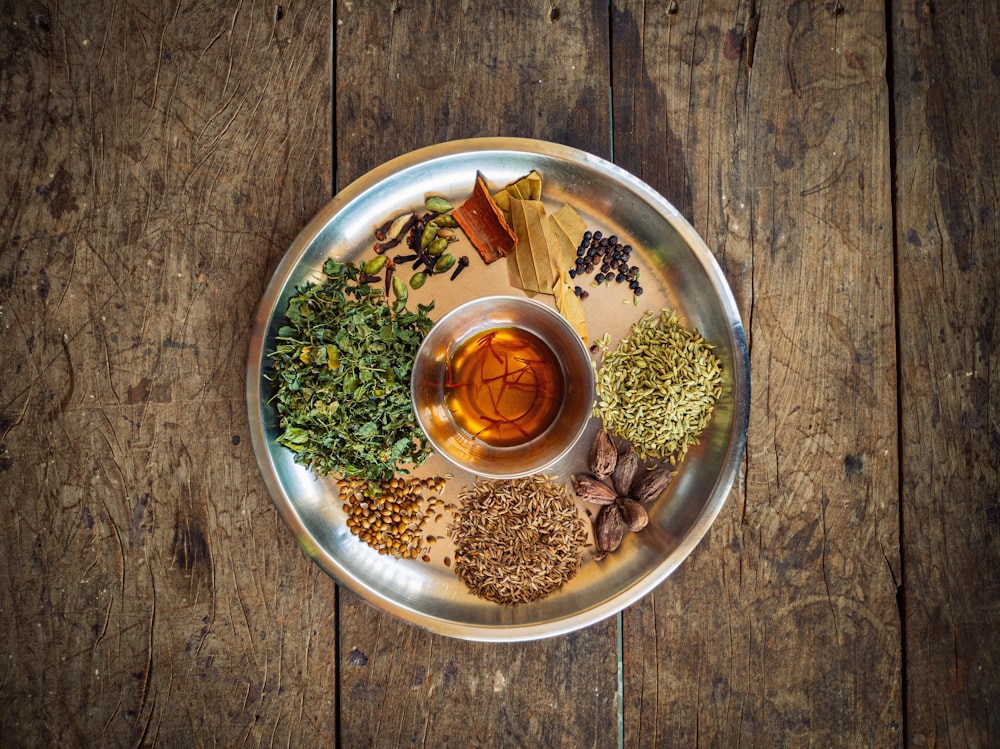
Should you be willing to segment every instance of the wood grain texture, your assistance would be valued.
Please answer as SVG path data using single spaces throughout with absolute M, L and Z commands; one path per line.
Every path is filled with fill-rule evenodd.
M 489 136 L 542 137 L 610 158 L 607 9 L 605 3 L 583 0 L 567 3 L 485 3 L 472 0 L 431 4 L 425 8 L 392 0 L 374 3 L 338 2 L 336 8 L 336 129 L 338 186 L 342 187 L 384 161 L 418 147 L 461 138 Z
M 0 744 L 32 746 L 320 743 L 333 733 L 336 677 L 334 589 L 289 538 L 262 486 L 248 439 L 243 390 L 246 345 L 252 314 L 273 267 L 303 222 L 330 196 L 329 13 L 286 5 L 279 19 L 273 4 L 111 4 L 35 2 L 5 3 L 0 35 L 3 209 L 0 213 L 0 325 L 2 537 L 0 603 Z
M 1000 634 L 1000 359 L 1000 268 L 1000 194 L 996 180 L 1000 167 L 1000 121 L 996 118 L 1000 92 L 1000 56 L 995 45 L 1000 31 L 1000 7 L 995 3 L 951 5 L 918 2 L 893 4 L 896 160 L 897 241 L 899 277 L 903 534 L 907 676 L 907 731 L 911 745 L 925 747 L 1000 745 Z
M 543 138 L 609 156 L 607 7 L 599 2 L 540 3 L 445 3 L 426 8 L 394 2 L 337 4 L 336 83 L 337 180 L 341 187 L 391 157 L 447 139 L 494 135 Z M 344 746 L 514 747 L 609 747 L 617 742 L 617 630 L 613 619 L 571 636 L 531 643 L 496 645 L 449 640 L 414 629 L 368 607 L 350 593 L 341 594 L 342 695 L 341 740 Z
M 624 718 L 626 746 L 890 746 L 902 743 L 900 623 L 895 594 L 899 577 L 892 234 L 885 24 L 883 13 L 862 7 L 811 3 L 621 3 L 613 25 L 616 161 L 651 182 L 691 220 L 722 265 L 740 304 L 749 335 L 753 392 L 745 471 L 713 529 L 674 577 L 624 615 Z
M 617 747 L 620 704 L 624 746 L 996 746 L 1000 741 L 1000 477 L 998 293 L 1000 10 L 995 3 L 827 2 L 636 0 L 528 3 L 270 2 L 85 3 L 80 0 L 0 0 L 0 731 L 5 746 L 239 746 Z M 452 641 L 401 623 L 338 589 L 298 547 L 268 498 L 250 447 L 244 398 L 245 355 L 252 315 L 275 266 L 299 230 L 338 188 L 394 156 L 443 140 L 484 135 L 529 136 L 565 143 L 614 160 L 666 195 L 705 238 L 733 287 L 750 338 L 754 392 L 746 461 L 728 503 L 707 537 L 671 579 L 620 617 L 550 641 L 502 645 Z M 619 695 L 617 637 L 623 637 L 623 691 Z

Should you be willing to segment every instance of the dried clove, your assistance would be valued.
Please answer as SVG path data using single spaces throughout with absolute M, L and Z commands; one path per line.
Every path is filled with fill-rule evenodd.
M 382 225 L 376 228 L 374 231 L 375 238 L 380 242 L 384 242 L 387 238 L 386 234 L 395 219 L 390 218 Z
M 468 256 L 463 255 L 457 260 L 457 265 L 454 269 L 450 278 L 451 281 L 454 281 L 464 268 L 468 267 L 470 263 Z
M 385 289 L 384 289 L 386 297 L 389 295 L 390 287 L 394 280 L 395 264 L 395 260 L 384 255 L 385 259 L 384 267 L 386 272 L 385 277 Z

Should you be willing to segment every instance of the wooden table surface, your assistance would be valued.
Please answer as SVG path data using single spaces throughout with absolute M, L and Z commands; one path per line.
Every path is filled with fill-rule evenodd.
M 1000 323 L 998 319 L 1000 7 L 996 2 L 707 0 L 495 2 L 170 2 L 4 1 L 0 32 L 0 623 L 0 742 L 3 746 L 682 747 L 1000 747 Z M 734 290 L 748 335 L 754 386 L 747 448 L 740 476 L 711 532 L 672 577 L 622 614 L 568 636 L 517 644 L 472 643 L 436 636 L 376 611 L 330 580 L 299 548 L 266 493 L 250 444 L 243 389 L 251 317 L 273 271 L 300 227 L 343 186 L 388 159 L 425 145 L 487 134 L 532 137 L 574 146 L 614 161 L 662 192 L 705 238 Z

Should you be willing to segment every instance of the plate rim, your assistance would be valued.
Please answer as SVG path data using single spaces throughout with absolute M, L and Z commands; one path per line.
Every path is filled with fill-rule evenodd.
M 275 268 L 254 313 L 246 364 L 246 398 L 250 437 L 258 469 L 274 506 L 302 549 L 336 584 L 343 585 L 371 606 L 431 632 L 469 641 L 498 642 L 528 641 L 567 634 L 610 618 L 643 598 L 664 581 L 687 559 L 709 530 L 727 500 L 738 474 L 747 443 L 751 387 L 749 350 L 740 312 L 727 278 L 705 242 L 686 218 L 663 196 L 633 174 L 610 161 L 580 149 L 549 141 L 517 137 L 481 137 L 446 141 L 419 148 L 394 157 L 361 175 L 327 201 L 300 230 Z M 264 347 L 269 325 L 288 279 L 315 239 L 344 208 L 398 172 L 435 160 L 490 151 L 540 155 L 588 166 L 627 185 L 674 226 L 705 272 L 725 316 L 733 357 L 733 421 L 723 462 L 707 501 L 670 556 L 674 562 L 658 565 L 609 598 L 560 618 L 536 623 L 488 625 L 456 622 L 386 598 L 370 590 L 317 541 L 287 497 L 269 453 L 264 425 L 264 407 L 260 392 L 266 354 Z

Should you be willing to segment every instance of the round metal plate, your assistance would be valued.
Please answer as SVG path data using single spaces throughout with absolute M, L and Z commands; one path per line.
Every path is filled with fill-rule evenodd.
M 721 509 L 735 479 L 745 446 L 750 394 L 749 361 L 743 325 L 729 285 L 703 240 L 669 202 L 635 177 L 605 160 L 572 148 L 541 141 L 510 138 L 485 138 L 450 142 L 422 149 L 387 162 L 344 189 L 308 223 L 285 254 L 268 286 L 257 311 L 249 347 L 246 390 L 252 444 L 267 488 L 281 515 L 306 553 L 330 576 L 374 606 L 431 631 L 460 638 L 489 641 L 529 640 L 570 632 L 616 614 L 661 584 L 693 550 Z M 444 557 L 453 554 L 447 542 L 447 517 L 425 532 L 444 538 L 429 549 L 431 563 L 381 556 L 349 533 L 334 479 L 318 477 L 292 461 L 292 453 L 277 443 L 277 415 L 268 403 L 273 385 L 264 377 L 287 302 L 297 286 L 319 279 L 322 263 L 329 257 L 350 261 L 372 256 L 373 228 L 405 210 L 420 210 L 427 194 L 444 195 L 459 205 L 470 193 L 478 170 L 497 189 L 535 169 L 542 175 L 544 201 L 550 212 L 569 202 L 592 228 L 634 245 L 645 294 L 635 300 L 623 284 L 589 288 L 590 276 L 580 282 L 591 294 L 584 304 L 592 341 L 608 332 L 613 346 L 646 309 L 673 308 L 712 345 L 722 362 L 724 393 L 698 446 L 690 450 L 666 495 L 649 506 L 650 523 L 641 533 L 627 534 L 621 549 L 598 563 L 586 551 L 578 575 L 560 590 L 541 601 L 509 607 L 479 599 L 445 566 Z M 469 246 L 471 265 L 457 280 L 435 275 L 418 291 L 411 291 L 410 303 L 434 301 L 433 320 L 462 303 L 486 294 L 521 294 L 508 285 L 504 260 L 485 266 Z M 599 423 L 594 419 L 575 450 L 545 473 L 568 482 L 571 474 L 586 470 L 586 453 Z M 475 480 L 434 455 L 415 475 L 452 474 L 442 498 L 454 502 L 461 487 Z M 552 305 L 552 297 L 536 297 Z

